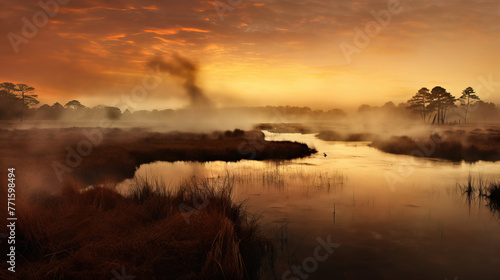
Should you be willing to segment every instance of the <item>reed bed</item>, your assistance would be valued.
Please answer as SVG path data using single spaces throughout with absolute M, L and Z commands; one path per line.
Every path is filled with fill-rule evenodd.
M 75 183 L 67 184 L 60 194 L 54 196 L 42 193 L 32 196 L 28 202 L 18 207 L 19 228 L 17 233 L 18 267 L 16 274 L 17 279 L 113 279 L 113 271 L 121 273 L 124 268 L 127 275 L 142 279 L 258 279 L 262 271 L 272 270 L 274 252 L 272 242 L 262 236 L 257 220 L 247 213 L 242 203 L 232 201 L 233 177 L 226 177 L 218 180 L 192 179 L 185 182 L 174 191 L 169 190 L 160 180 L 153 178 L 136 180 L 134 190 L 127 196 L 121 195 L 111 186 L 105 185 L 81 190 L 81 186 Z M 0 278 L 9 279 L 10 274 L 3 274 Z

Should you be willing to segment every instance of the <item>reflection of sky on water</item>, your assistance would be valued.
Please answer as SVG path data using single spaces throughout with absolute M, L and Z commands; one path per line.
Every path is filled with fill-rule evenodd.
M 140 177 L 147 175 L 156 176 L 173 188 L 183 181 L 192 177 L 216 179 L 228 175 L 235 177 L 234 197 L 238 200 L 246 200 L 247 209 L 252 213 L 261 215 L 260 221 L 266 234 L 274 238 L 278 251 L 277 271 L 280 279 L 282 273 L 289 269 L 288 264 L 301 264 L 302 260 L 312 255 L 319 236 L 325 238 L 331 234 L 333 242 L 342 244 L 325 262 L 320 262 L 316 272 L 311 273 L 311 279 L 455 279 L 493 279 L 500 261 L 500 223 L 482 201 L 475 201 L 470 208 L 456 185 L 465 182 L 469 174 L 480 175 L 486 180 L 495 180 L 500 172 L 500 164 L 479 162 L 472 165 L 386 154 L 367 146 L 368 143 L 325 142 L 310 135 L 266 133 L 268 139 L 300 141 L 315 147 L 320 153 L 308 158 L 282 162 L 241 161 L 236 163 L 214 162 L 209 163 L 159 162 L 141 166 L 136 175 Z M 121 187 L 126 188 L 127 181 Z

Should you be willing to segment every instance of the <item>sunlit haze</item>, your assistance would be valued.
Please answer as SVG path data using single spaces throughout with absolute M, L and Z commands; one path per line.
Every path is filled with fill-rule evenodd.
M 59 5 L 57 13 L 52 5 L 47 25 L 40 16 L 36 33 L 25 27 L 27 21 L 33 24 L 33 16 L 40 11 L 47 13 L 36 1 L 0 1 L 0 34 L 1 82 L 27 83 L 35 87 L 41 103 L 67 102 L 75 98 L 88 106 L 111 103 L 142 83 L 148 62 L 158 57 L 169 57 L 175 52 L 199 66 L 197 84 L 217 106 L 301 105 L 321 109 L 339 108 L 354 109 L 363 104 L 380 105 L 388 101 L 405 102 L 421 87 L 443 86 L 457 97 L 467 86 L 473 86 L 485 101 L 499 102 L 495 94 L 486 96 L 486 87 L 477 87 L 481 79 L 500 80 L 498 49 L 500 45 L 499 5 L 496 0 L 448 1 L 373 0 L 367 1 L 293 1 L 259 0 L 230 1 L 234 6 L 217 1 L 126 1 L 110 0 L 46 2 L 69 2 Z M 183 107 L 189 102 L 182 86 L 176 78 L 163 73 L 161 85 L 150 92 L 137 109 L 162 109 Z

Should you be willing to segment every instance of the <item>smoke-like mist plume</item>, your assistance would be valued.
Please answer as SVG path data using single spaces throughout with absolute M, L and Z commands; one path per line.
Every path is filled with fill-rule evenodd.
M 191 106 L 198 108 L 211 107 L 212 103 L 205 95 L 202 90 L 197 84 L 198 66 L 186 58 L 174 52 L 167 61 L 161 57 L 157 57 L 149 62 L 148 66 L 154 69 L 158 69 L 162 72 L 164 72 L 179 78 L 183 81 L 183 86 L 190 99 Z

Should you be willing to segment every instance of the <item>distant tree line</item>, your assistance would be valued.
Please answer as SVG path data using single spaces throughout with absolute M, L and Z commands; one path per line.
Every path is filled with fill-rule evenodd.
M 151 120 L 182 119 L 192 114 L 192 109 L 140 110 L 132 112 L 127 109 L 122 112 L 119 108 L 105 105 L 99 105 L 89 108 L 77 100 L 72 100 L 63 105 L 57 102 L 51 105 L 45 104 L 35 108 L 40 103 L 33 87 L 25 84 L 16 84 L 5 82 L 0 85 L 0 120 L 12 120 L 17 119 L 21 121 L 25 119 L 50 120 L 86 120 L 107 118 L 113 120 Z M 366 105 L 361 105 L 358 110 L 358 116 L 367 119 L 371 119 L 375 116 L 384 118 L 388 120 L 400 119 L 410 120 L 415 119 L 415 115 L 419 116 L 423 122 L 437 124 L 468 122 L 470 120 L 479 121 L 500 120 L 500 110 L 495 104 L 482 102 L 471 87 L 464 89 L 460 98 L 456 98 L 442 87 L 437 86 L 430 90 L 426 87 L 422 88 L 406 102 L 396 105 L 392 102 L 388 102 L 379 107 Z M 279 123 L 306 120 L 331 120 L 349 117 L 345 112 L 339 109 L 323 110 L 314 110 L 309 107 L 301 106 L 264 106 L 260 107 L 233 107 L 216 109 L 220 114 L 237 115 L 255 119 L 264 118 Z
M 381 106 L 361 105 L 358 109 L 358 114 L 367 119 L 375 117 L 382 117 L 388 120 L 402 119 L 411 120 L 418 116 L 422 122 L 436 124 L 464 124 L 471 121 L 482 122 L 500 121 L 500 108 L 494 103 L 482 101 L 472 87 L 468 87 L 462 91 L 461 97 L 457 98 L 452 95 L 444 88 L 440 86 L 436 86 L 431 91 L 427 88 L 422 88 L 406 102 L 399 103 L 397 106 L 392 102 L 388 102 Z
M 33 107 L 39 104 L 38 96 L 34 94 L 35 88 L 22 84 L 16 84 L 5 82 L 0 85 L 0 120 L 28 119 L 47 120 L 84 120 L 104 118 L 115 120 L 121 119 L 146 120 L 157 120 L 178 118 L 182 118 L 191 114 L 192 109 L 180 109 L 174 110 L 170 109 L 160 110 L 139 110 L 132 112 L 127 109 L 122 112 L 119 108 L 103 105 L 98 105 L 91 108 L 84 105 L 79 100 L 72 100 L 63 105 L 58 102 L 51 105 L 44 104 L 37 108 Z M 217 109 L 222 113 L 247 114 L 250 116 L 269 118 L 276 120 L 276 122 L 284 122 L 307 118 L 314 119 L 326 119 L 339 118 L 347 115 L 344 111 L 337 109 L 332 109 L 327 111 L 319 110 L 313 110 L 309 107 L 289 106 L 267 106 L 263 107 L 245 107 L 223 108 Z
M 109 119 L 116 120 L 122 116 L 121 110 L 116 107 L 102 105 L 98 105 L 91 108 L 86 107 L 76 100 L 69 101 L 64 106 L 57 102 L 52 105 L 45 104 L 35 109 L 34 106 L 39 104 L 38 95 L 34 94 L 36 88 L 23 84 L 16 84 L 5 82 L 0 85 L 0 120 L 11 120 L 18 119 L 22 122 L 25 119 L 57 120 L 62 118 L 67 119 L 87 119 L 100 118 L 104 117 Z

